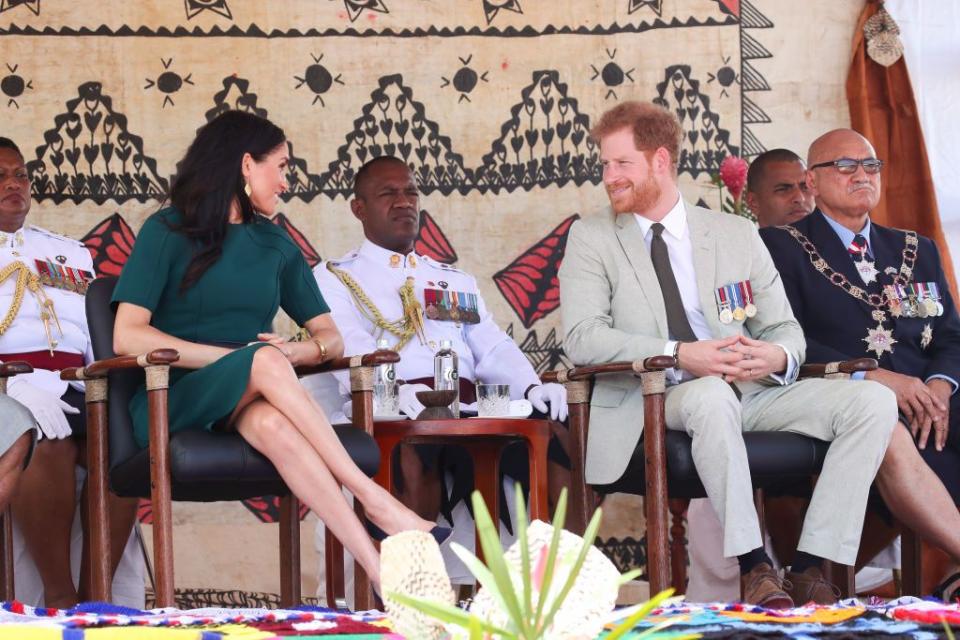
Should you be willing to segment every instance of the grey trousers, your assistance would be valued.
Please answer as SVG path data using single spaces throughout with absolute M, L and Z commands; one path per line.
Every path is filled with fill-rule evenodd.
M 740 402 L 729 385 L 717 377 L 704 377 L 667 388 L 665 399 L 666 424 L 669 429 L 686 431 L 692 438 L 692 455 L 697 471 L 724 528 L 723 550 L 726 557 L 738 556 L 762 545 L 742 431 L 789 431 L 832 442 L 805 517 L 798 550 L 851 566 L 856 560 L 869 489 L 881 462 L 898 418 L 895 394 L 880 384 L 868 381 L 810 379 L 775 387 L 748 385 Z

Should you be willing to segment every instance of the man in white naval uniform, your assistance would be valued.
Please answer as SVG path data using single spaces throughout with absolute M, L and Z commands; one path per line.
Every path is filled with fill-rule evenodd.
M 95 276 L 90 253 L 82 243 L 24 223 L 30 207 L 30 182 L 21 152 L 11 140 L 0 137 L 0 306 L 6 314 L 0 322 L 0 361 L 24 360 L 34 366 L 34 373 L 12 377 L 7 393 L 30 410 L 40 426 L 40 439 L 12 501 L 15 524 L 15 586 L 17 599 L 31 605 L 68 608 L 86 596 L 73 576 L 79 573 L 82 538 L 77 510 L 77 464 L 84 466 L 83 439 L 85 424 L 83 385 L 60 380 L 59 371 L 65 367 L 82 366 L 93 359 L 83 302 L 86 285 Z M 144 599 L 142 560 L 135 544 L 130 544 L 115 584 L 115 602 L 141 607 Z M 136 512 L 136 500 L 112 497 L 112 534 L 115 569 L 129 539 Z
M 400 411 L 413 419 L 424 408 L 414 394 L 432 387 L 434 355 L 442 340 L 450 340 L 459 358 L 460 400 L 464 405 L 473 402 L 474 382 L 510 384 L 511 399 L 528 399 L 535 409 L 555 420 L 564 421 L 567 413 L 565 388 L 556 384 L 541 384 L 538 375 L 510 336 L 496 325 L 479 292 L 476 279 L 461 270 L 414 253 L 414 245 L 419 229 L 419 193 L 413 174 L 402 160 L 385 156 L 366 163 L 356 175 L 351 211 L 362 223 L 366 239 L 360 247 L 341 258 L 317 266 L 313 271 L 343 338 L 348 355 L 375 351 L 378 339 L 387 338 L 389 347 L 399 352 L 402 360 L 396 365 Z M 401 480 L 397 486 L 402 500 L 424 517 L 435 518 L 441 506 L 440 476 L 436 471 L 441 447 L 400 447 Z M 526 485 L 526 451 L 507 452 L 503 464 L 505 471 Z M 555 483 L 563 482 L 561 466 L 567 458 L 558 442 L 551 442 L 552 475 Z M 422 336 L 417 333 L 409 306 L 401 300 L 405 294 L 420 302 L 424 311 Z M 455 484 L 452 499 L 443 509 L 464 497 Z M 349 388 L 347 376 L 341 376 L 341 392 L 346 393 Z M 450 301 L 455 301 L 456 313 L 450 313 Z

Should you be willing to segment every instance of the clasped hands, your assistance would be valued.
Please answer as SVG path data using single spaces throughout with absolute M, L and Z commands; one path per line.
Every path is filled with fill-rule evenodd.
M 678 353 L 678 367 L 697 377 L 717 376 L 728 382 L 742 382 L 762 379 L 772 374 L 783 374 L 787 367 L 787 353 L 778 345 L 739 335 L 720 339 L 681 343 Z

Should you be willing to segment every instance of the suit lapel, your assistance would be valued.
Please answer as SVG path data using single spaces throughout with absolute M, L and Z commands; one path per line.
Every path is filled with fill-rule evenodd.
M 699 210 L 689 204 L 685 203 L 689 231 L 693 255 L 693 262 L 700 304 L 712 336 L 717 337 L 723 335 L 723 330 L 718 321 L 714 291 L 721 283 L 717 283 L 717 240 L 715 231 L 709 223 L 709 218 L 700 214 Z
M 668 337 L 668 331 L 665 307 L 658 280 L 641 231 L 633 216 L 629 214 L 615 214 L 618 240 L 628 260 L 636 273 L 639 283 L 647 299 L 659 330 L 662 337 Z

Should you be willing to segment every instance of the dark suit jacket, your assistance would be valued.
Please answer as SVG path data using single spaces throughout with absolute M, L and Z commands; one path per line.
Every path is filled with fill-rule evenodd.
M 878 325 L 871 317 L 872 306 L 854 298 L 830 282 L 814 268 L 802 247 L 786 230 L 766 227 L 760 232 L 780 273 L 794 313 L 803 328 L 807 342 L 807 362 L 827 362 L 860 357 L 875 357 L 863 340 L 869 328 Z M 934 374 L 942 374 L 960 382 L 960 319 L 946 283 L 937 248 L 930 239 L 920 236 L 917 257 L 913 271 L 913 282 L 937 282 L 943 298 L 944 314 L 933 318 L 894 318 L 888 313 L 887 328 L 893 327 L 896 342 L 892 353 L 885 353 L 879 358 L 880 366 L 899 373 L 925 379 Z M 865 288 L 843 243 L 819 211 L 815 212 L 794 224 L 816 247 L 821 256 L 835 270 L 845 275 L 853 284 Z M 892 276 L 883 272 L 888 266 L 899 270 L 906 233 L 871 222 L 870 242 L 881 287 L 893 282 Z M 925 349 L 921 347 L 921 334 L 926 324 L 932 325 L 934 339 Z M 955 394 L 952 405 L 956 407 L 960 394 Z M 953 414 L 951 422 L 955 424 L 957 416 Z

